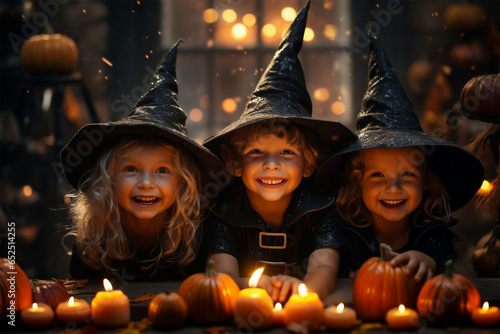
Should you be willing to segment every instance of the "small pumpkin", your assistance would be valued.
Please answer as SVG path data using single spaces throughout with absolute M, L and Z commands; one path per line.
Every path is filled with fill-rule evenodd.
M 40 281 L 32 285 L 33 302 L 40 303 L 40 302 L 48 304 L 54 310 L 56 309 L 58 304 L 64 301 L 69 300 L 70 296 L 65 287 L 60 283 L 56 281 L 40 282 Z
M 79 52 L 76 43 L 70 37 L 60 34 L 43 34 L 30 37 L 22 46 L 20 52 L 20 62 L 23 69 L 27 72 L 33 74 L 70 74 L 76 69 L 79 57 Z
M 456 325 L 468 321 L 473 310 L 479 307 L 481 299 L 477 289 L 471 280 L 462 274 L 454 273 L 452 260 L 447 260 L 444 273 L 436 276 L 426 282 L 423 286 L 418 296 L 417 303 L 417 308 L 421 317 L 434 324 L 439 326 L 446 325 Z
M 380 243 L 380 257 L 373 257 L 367 260 L 360 268 L 356 276 L 353 288 L 353 300 L 354 306 L 359 317 L 367 321 L 380 322 L 384 321 L 387 311 L 402 304 L 407 307 L 414 308 L 419 290 L 421 284 L 415 281 L 413 277 L 405 274 L 403 265 L 394 267 L 391 266 L 389 253 L 393 250 L 386 244 Z
M 496 278 L 500 277 L 500 225 L 495 225 L 495 227 L 487 234 L 482 237 L 477 244 L 477 247 L 473 254 L 472 261 L 474 271 L 479 278 Z
M 482 43 L 478 41 L 475 41 L 470 43 L 460 43 L 454 46 L 450 51 L 449 58 L 452 65 L 455 66 L 465 68 L 476 67 L 480 67 L 485 65 L 489 63 L 492 59 L 492 55 L 489 49 Z
M 187 305 L 183 298 L 178 293 L 166 291 L 156 295 L 150 302 L 148 308 L 148 316 L 151 321 L 154 328 L 160 329 L 181 327 L 184 323 L 187 317 L 188 311 Z
M 194 321 L 201 324 L 222 324 L 230 322 L 233 318 L 236 299 L 240 290 L 235 281 L 228 275 L 224 273 L 215 273 L 214 263 L 211 259 L 207 264 L 205 273 L 198 273 L 190 276 L 182 282 L 178 290 L 178 294 L 185 300 L 188 308 L 188 317 Z
M 500 74 L 491 74 L 489 75 L 483 75 L 474 77 L 467 82 L 462 89 L 460 97 L 461 105 L 465 112 L 472 114 L 476 117 L 491 118 L 496 117 L 497 121 L 500 113 Z
M 445 10 L 444 17 L 444 23 L 448 29 L 476 29 L 480 28 L 484 25 L 486 21 L 485 19 L 486 15 L 484 9 L 478 4 L 470 2 L 458 2 L 449 5 Z
M 11 264 L 11 262 L 6 258 L 0 258 L 0 306 L 1 304 L 0 313 L 0 319 L 3 317 L 11 314 L 9 307 L 14 304 L 14 312 L 18 312 L 32 305 L 32 295 L 30 282 L 27 276 L 18 263 Z

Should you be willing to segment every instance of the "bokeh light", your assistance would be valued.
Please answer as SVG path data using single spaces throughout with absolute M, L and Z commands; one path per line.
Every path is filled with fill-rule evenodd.
M 336 37 L 338 33 L 338 29 L 335 25 L 331 24 L 326 24 L 328 25 L 325 25 L 323 33 L 326 39 L 333 41 Z
M 217 12 L 216 10 L 212 8 L 207 8 L 203 13 L 203 21 L 209 24 L 213 23 L 217 21 L 219 17 Z
M 345 104 L 341 101 L 335 101 L 331 106 L 331 110 L 334 115 L 340 115 L 344 114 L 346 107 L 345 109 Z
M 232 9 L 227 9 L 223 11 L 222 16 L 222 17 L 225 21 L 230 23 L 234 22 L 237 18 L 237 16 L 236 12 Z
M 256 23 L 256 19 L 255 15 L 248 13 L 250 14 L 245 14 L 242 19 L 243 24 L 244 24 L 249 27 L 254 26 Z
M 305 30 L 304 35 L 304 41 L 309 42 L 313 40 L 315 35 L 313 30 L 311 28 L 307 27 Z
M 202 120 L 203 116 L 203 112 L 198 108 L 194 108 L 190 110 L 189 115 L 190 119 L 194 122 L 198 122 Z
M 235 112 L 237 107 L 237 103 L 234 99 L 230 98 L 226 98 L 222 103 L 222 110 L 227 113 L 230 114 Z
M 235 24 L 232 29 L 232 36 L 236 39 L 241 39 L 245 38 L 247 34 L 247 30 L 246 26 L 240 23 L 236 24 Z
M 318 101 L 324 102 L 328 100 L 329 96 L 329 90 L 325 87 L 321 87 L 317 89 L 316 89 L 313 94 L 314 99 L 315 99 Z
M 271 37 L 275 36 L 275 35 L 277 31 L 276 27 L 272 24 L 271 25 L 270 23 L 263 26 L 262 31 L 263 35 L 267 37 Z
M 286 7 L 282 9 L 281 14 L 282 18 L 286 21 L 288 21 L 290 22 L 294 20 L 297 14 L 295 9 L 290 7 Z
M 32 186 L 26 185 L 22 188 L 23 195 L 27 197 L 28 197 L 32 196 L 33 192 L 32 188 L 30 187 Z

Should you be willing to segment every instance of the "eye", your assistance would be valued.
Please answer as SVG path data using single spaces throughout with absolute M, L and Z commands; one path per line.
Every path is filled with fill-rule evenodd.
M 410 171 L 406 171 L 402 173 L 402 175 L 403 177 L 408 176 L 415 176 L 415 173 Z
M 374 172 L 370 174 L 370 177 L 382 177 L 384 176 L 383 173 L 379 172 Z
M 133 173 L 137 171 L 137 169 L 135 167 L 131 166 L 126 166 L 124 169 L 125 172 L 129 173 Z
M 258 155 L 263 153 L 263 151 L 259 149 L 255 148 L 249 150 L 245 153 L 248 155 Z
M 169 169 L 165 167 L 160 167 L 159 169 L 158 167 L 157 173 L 164 174 L 165 174 L 169 173 Z
M 293 150 L 289 149 L 284 149 L 286 150 L 282 150 L 280 153 L 280 154 L 285 155 L 292 155 L 296 153 Z

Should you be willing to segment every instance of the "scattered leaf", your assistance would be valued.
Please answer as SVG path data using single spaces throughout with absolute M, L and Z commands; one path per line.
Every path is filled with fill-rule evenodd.
M 127 327 L 125 328 L 121 328 L 116 330 L 116 333 L 121 334 L 139 334 L 143 331 L 147 329 L 149 325 L 149 320 L 148 318 L 144 318 L 139 322 L 130 321 Z
M 213 327 L 205 329 L 204 330 L 205 333 L 214 334 L 229 334 L 227 327 L 223 326 L 216 326 L 218 327 Z
M 139 297 L 131 299 L 129 301 L 134 303 L 139 302 L 147 301 L 152 299 L 156 296 L 155 295 L 148 292 L 148 293 L 145 294 Z

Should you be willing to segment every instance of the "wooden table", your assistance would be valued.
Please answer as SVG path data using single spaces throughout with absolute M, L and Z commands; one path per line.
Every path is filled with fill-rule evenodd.
M 137 298 L 148 293 L 155 294 L 165 291 L 177 291 L 181 282 L 122 282 L 116 281 L 112 283 L 115 289 L 120 289 L 131 299 Z M 410 333 L 422 333 L 439 334 L 446 333 L 475 334 L 498 334 L 500 328 L 481 328 L 470 325 L 465 327 L 458 327 L 436 328 L 425 326 Z M 336 305 L 340 302 L 352 307 L 352 287 L 355 280 L 349 279 L 339 279 L 335 291 L 323 301 L 325 306 Z M 500 279 L 471 279 L 478 289 L 483 301 L 488 299 L 490 305 L 500 305 Z M 21 326 L 17 320 L 18 325 L 14 328 L 2 323 L 1 333 L 59 334 L 65 332 L 65 327 L 55 322 L 51 328 L 38 331 L 28 331 Z M 90 282 L 83 288 L 76 290 L 70 291 L 75 297 L 86 300 L 90 303 L 96 292 L 104 290 L 101 282 Z M 152 333 L 209 333 L 210 326 L 204 327 L 188 324 L 182 328 L 174 331 L 160 331 L 149 328 L 141 333 L 147 334 Z M 147 317 L 147 312 L 149 301 L 131 303 L 131 310 L 132 320 L 137 321 Z M 378 329 L 369 330 L 361 332 L 368 334 L 383 334 L 388 333 L 393 334 L 397 332 L 389 330 L 385 323 Z M 227 325 L 227 333 L 248 333 L 248 330 L 243 331 L 235 326 Z M 290 333 L 284 328 L 272 328 L 265 333 Z M 98 333 L 117 333 L 113 330 L 99 330 Z M 76 332 L 67 331 L 67 333 L 76 334 Z

